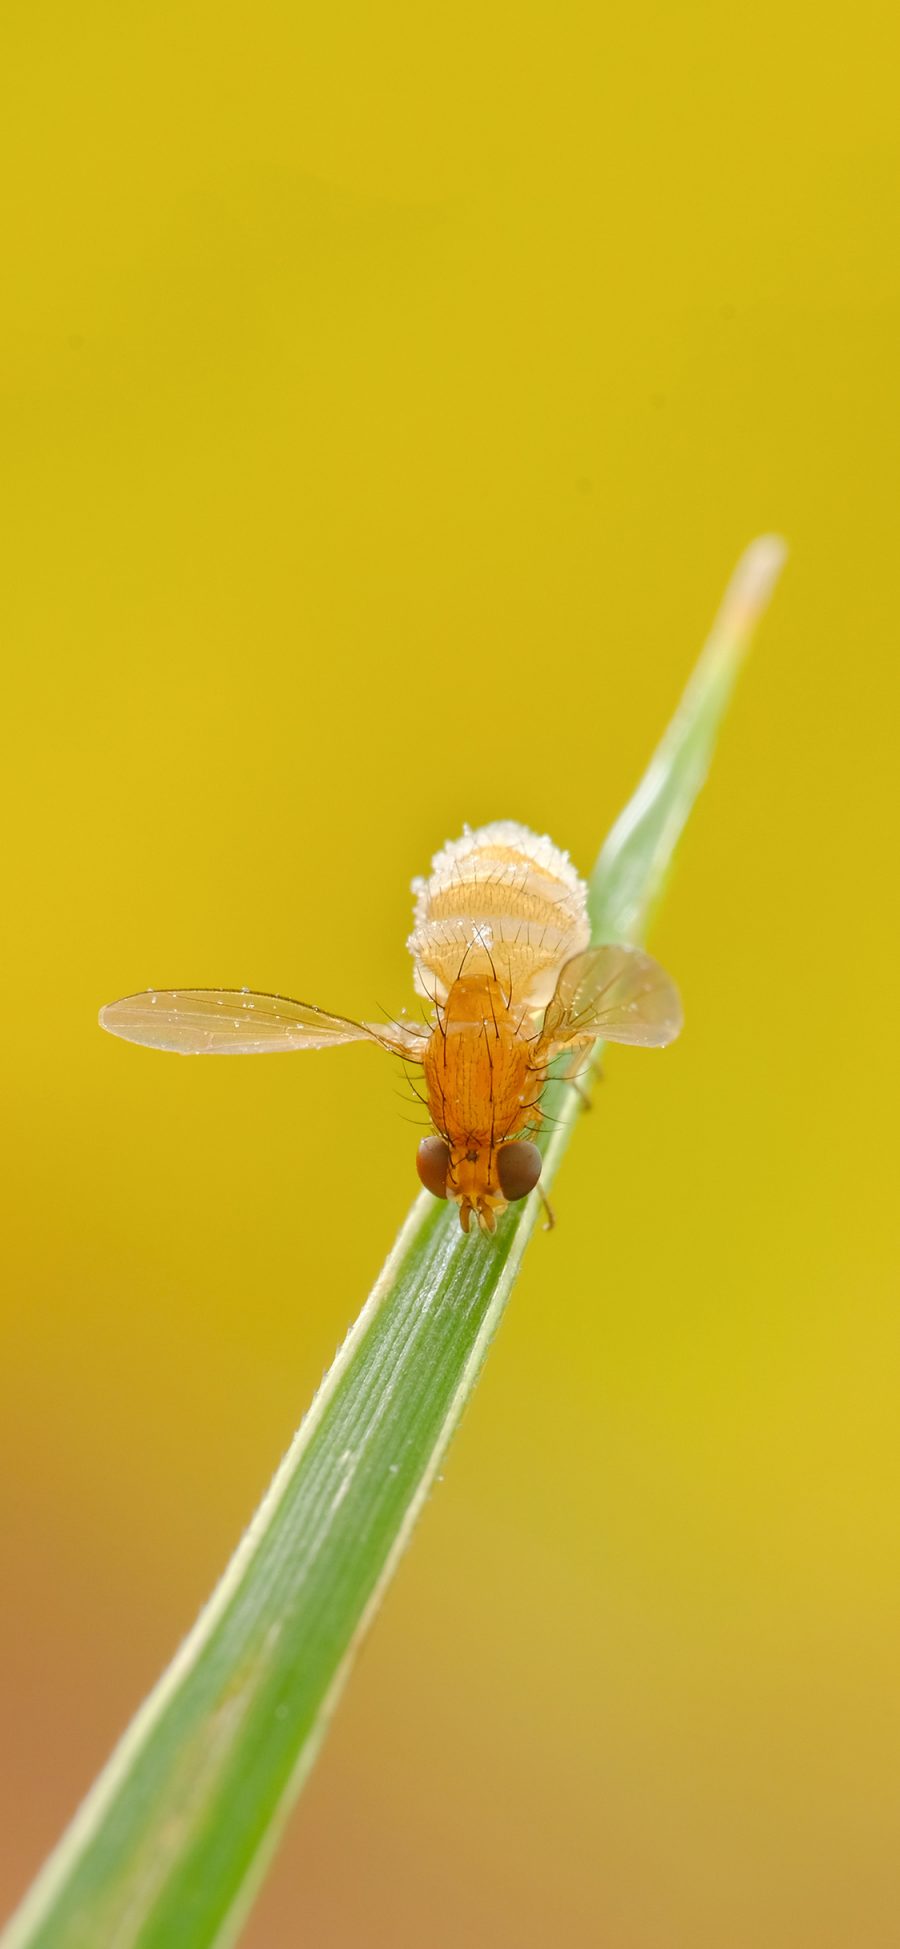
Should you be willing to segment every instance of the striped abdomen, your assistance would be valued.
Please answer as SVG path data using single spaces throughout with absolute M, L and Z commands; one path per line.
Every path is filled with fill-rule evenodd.
M 457 979 L 497 979 L 509 999 L 530 1010 L 544 1008 L 552 996 L 560 966 L 587 946 L 591 935 L 586 913 L 586 890 L 567 856 L 546 839 L 513 822 L 496 822 L 450 843 L 434 857 L 430 878 L 413 883 L 417 897 L 413 929 L 408 944 L 415 961 L 415 985 L 421 994 L 443 1003 Z

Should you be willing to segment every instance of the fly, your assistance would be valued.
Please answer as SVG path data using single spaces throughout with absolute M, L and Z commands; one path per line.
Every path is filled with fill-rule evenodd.
M 184 1054 L 249 1054 L 319 1048 L 366 1040 L 420 1067 L 433 1133 L 419 1144 L 416 1162 L 421 1183 L 435 1196 L 455 1201 L 466 1233 L 473 1215 L 483 1233 L 494 1233 L 498 1215 L 537 1186 L 542 1163 L 539 1147 L 523 1133 L 540 1129 L 540 1100 L 550 1062 L 568 1052 L 576 1070 L 598 1039 L 662 1048 L 677 1036 L 683 1020 L 676 985 L 644 950 L 623 942 L 591 947 L 586 888 L 565 852 L 517 823 L 503 820 L 464 834 L 435 855 L 430 876 L 412 883 L 416 899 L 410 946 L 416 991 L 428 1004 L 429 1018 L 421 1024 L 358 1022 L 279 995 L 224 989 L 149 990 L 101 1009 L 101 1026 L 128 1041 Z

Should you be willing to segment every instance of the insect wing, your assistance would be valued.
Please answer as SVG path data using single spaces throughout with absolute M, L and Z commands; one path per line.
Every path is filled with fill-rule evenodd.
M 542 1035 L 545 1051 L 601 1039 L 649 1047 L 663 1047 L 673 1041 L 682 1027 L 683 1017 L 678 989 L 659 964 L 639 948 L 626 944 L 610 944 L 589 949 L 571 959 L 562 969 L 553 998 L 547 1009 Z
M 175 991 L 146 991 L 112 1003 L 100 1010 L 100 1025 L 126 1041 L 183 1054 L 250 1054 L 322 1048 L 367 1039 L 405 1057 L 420 1060 L 425 1034 L 402 1024 L 384 1028 L 336 1016 L 291 998 L 242 990 L 208 989 L 183 989 Z

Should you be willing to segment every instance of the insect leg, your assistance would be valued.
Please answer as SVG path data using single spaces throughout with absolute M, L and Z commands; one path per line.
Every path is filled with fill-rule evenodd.
M 572 1087 L 580 1099 L 584 1112 L 592 1109 L 593 1105 L 590 1090 L 594 1082 L 605 1080 L 601 1057 L 594 1057 L 590 1049 L 585 1057 L 584 1051 L 575 1052 L 570 1068 L 560 1075 L 558 1080 Z

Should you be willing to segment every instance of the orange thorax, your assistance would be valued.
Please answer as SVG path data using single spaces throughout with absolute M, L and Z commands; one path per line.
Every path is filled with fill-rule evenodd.
M 544 1078 L 535 1066 L 532 1019 L 520 1009 L 511 1010 L 498 982 L 492 978 L 473 977 L 456 980 L 441 1008 L 424 1055 L 424 1071 L 430 1112 L 436 1127 L 450 1147 L 449 1195 L 479 1210 L 482 1201 L 501 1211 L 505 1205 L 497 1177 L 495 1153 L 498 1146 L 541 1118 L 536 1106 Z

